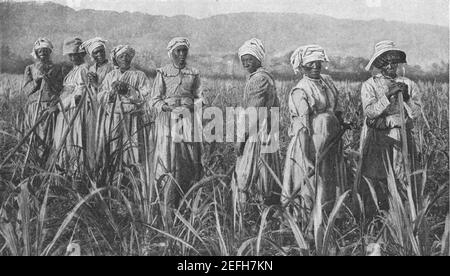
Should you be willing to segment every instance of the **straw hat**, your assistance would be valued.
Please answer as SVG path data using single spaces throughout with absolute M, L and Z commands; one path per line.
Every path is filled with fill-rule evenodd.
M 85 49 L 79 46 L 83 45 L 82 44 L 82 40 L 79 38 L 69 38 L 64 41 L 63 48 L 63 55 L 66 55 L 80 53 L 85 53 Z
M 366 67 L 366 71 L 370 71 L 374 62 L 382 55 L 386 53 L 390 52 L 394 53 L 398 55 L 398 63 L 406 63 L 406 53 L 398 48 L 396 46 L 394 42 L 389 40 L 385 40 L 380 42 L 376 44 L 375 49 L 375 51 L 371 59 Z

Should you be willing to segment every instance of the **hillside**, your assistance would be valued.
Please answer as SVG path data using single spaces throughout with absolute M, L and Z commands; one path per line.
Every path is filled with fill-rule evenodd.
M 369 58 L 375 42 L 384 39 L 392 39 L 408 53 L 409 63 L 427 67 L 433 63 L 448 62 L 448 28 L 422 24 L 408 24 L 381 20 L 367 21 L 344 20 L 324 16 L 297 14 L 255 13 L 241 13 L 215 16 L 203 19 L 197 19 L 186 16 L 165 17 L 138 13 L 86 10 L 76 11 L 68 7 L 52 3 L 39 4 L 30 2 L 21 3 L 3 2 L 0 6 L 0 37 L 2 45 L 6 45 L 15 53 L 24 57 L 28 56 L 34 40 L 40 36 L 45 36 L 54 41 L 60 53 L 63 39 L 74 34 L 84 39 L 96 36 L 101 36 L 109 40 L 111 44 L 126 43 L 132 44 L 140 51 L 145 50 L 154 57 L 166 59 L 165 48 L 168 40 L 174 36 L 187 36 L 191 39 L 193 55 L 222 56 L 235 53 L 243 41 L 252 37 L 259 37 L 265 42 L 269 57 L 282 57 L 301 44 L 316 43 L 325 47 L 330 56 L 351 56 Z

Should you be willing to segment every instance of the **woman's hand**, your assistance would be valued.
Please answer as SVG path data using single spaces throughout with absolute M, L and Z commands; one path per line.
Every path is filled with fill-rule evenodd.
M 78 106 L 80 104 L 82 97 L 81 95 L 76 95 L 75 94 L 74 99 L 75 106 Z
M 410 100 L 409 89 L 408 85 L 404 83 L 398 83 L 398 84 L 402 90 L 403 99 L 406 103 L 407 102 Z
M 115 92 L 111 92 L 113 93 L 109 93 L 108 99 L 108 103 L 113 103 L 117 100 L 116 99 L 117 96 Z
M 93 72 L 89 72 L 87 75 L 89 84 L 94 85 L 92 86 L 97 86 L 98 84 L 98 76 L 97 74 Z
M 165 112 L 172 112 L 173 110 L 173 108 L 166 104 L 162 106 L 162 111 Z
M 59 111 L 59 109 L 57 105 L 54 105 L 50 107 L 45 111 L 48 113 L 51 115 L 51 114 L 58 113 Z
M 115 94 L 122 95 L 127 95 L 128 93 L 128 85 L 125 83 L 121 81 L 116 81 L 112 83 L 112 89 Z
M 394 96 L 397 96 L 398 94 L 403 92 L 403 87 L 398 83 L 393 83 L 387 88 L 389 88 L 385 95 L 389 99 Z

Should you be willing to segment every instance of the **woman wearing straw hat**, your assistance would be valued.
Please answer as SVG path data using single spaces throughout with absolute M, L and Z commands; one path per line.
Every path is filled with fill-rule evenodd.
M 264 108 L 266 112 L 266 117 L 259 117 L 257 121 L 252 120 L 252 118 L 246 118 L 249 123 L 249 131 L 245 136 L 245 141 L 237 144 L 238 157 L 235 170 L 231 184 L 233 191 L 233 196 L 234 206 L 241 213 L 246 211 L 247 205 L 254 203 L 271 205 L 279 203 L 280 186 L 276 182 L 276 178 L 281 177 L 281 165 L 278 146 L 270 150 L 264 150 L 267 146 L 277 144 L 277 135 L 273 135 L 279 130 L 271 128 L 273 124 L 271 112 L 273 108 L 279 108 L 280 105 L 273 76 L 262 65 L 265 58 L 265 48 L 260 39 L 253 38 L 245 42 L 239 49 L 238 54 L 244 68 L 248 73 L 247 80 L 244 91 L 243 108 Z M 258 125 L 252 125 L 253 122 Z M 249 132 L 254 129 L 253 133 Z
M 378 194 L 379 203 L 382 209 L 387 209 L 386 183 L 389 160 L 394 172 L 396 179 L 406 180 L 402 152 L 401 127 L 406 128 L 408 151 L 411 157 L 415 152 L 415 146 L 412 138 L 413 120 L 419 116 L 421 108 L 419 87 L 414 82 L 407 78 L 398 76 L 397 72 L 399 64 L 406 63 L 406 56 L 405 52 L 396 47 L 393 41 L 382 41 L 376 44 L 374 53 L 366 68 L 367 72 L 374 67 L 379 71 L 362 85 L 361 95 L 365 119 L 361 137 L 361 151 L 362 155 L 360 168 L 362 176 L 369 178 L 373 183 Z M 399 108 L 399 94 L 402 94 L 404 102 L 403 111 Z M 405 113 L 405 118 L 401 118 L 400 113 Z
M 54 48 L 52 43 L 46 38 L 39 38 L 34 44 L 32 53 L 31 54 L 36 61 L 35 63 L 26 67 L 24 77 L 24 90 L 28 97 L 27 106 L 27 114 L 24 125 L 26 129 L 30 129 L 38 119 L 37 116 L 41 116 L 44 110 L 50 109 L 53 114 L 35 131 L 40 139 L 32 139 L 35 141 L 41 141 L 40 145 L 34 148 L 42 148 L 41 157 L 47 157 L 53 143 L 53 135 L 57 113 L 52 111 L 57 111 L 56 105 L 58 104 L 59 95 L 62 89 L 63 77 L 61 66 L 53 63 L 51 59 L 51 55 Z
M 65 40 L 63 46 L 63 55 L 68 56 L 73 66 L 72 70 L 64 77 L 63 90 L 60 97 L 62 101 L 56 124 L 55 133 L 55 144 L 57 149 L 62 148 L 64 149 L 59 157 L 59 164 L 63 170 L 68 170 L 73 169 L 72 173 L 76 173 L 88 167 L 93 160 L 89 160 L 89 154 L 93 149 L 92 139 L 87 139 L 87 134 L 93 132 L 93 119 L 87 115 L 92 113 L 88 104 L 84 104 L 88 101 L 87 86 L 88 81 L 87 77 L 88 67 L 84 59 L 86 54 L 85 50 L 81 47 L 82 41 L 79 37 L 71 38 Z
M 123 165 L 128 166 L 136 166 L 144 164 L 148 165 L 148 139 L 147 128 L 144 123 L 145 109 L 145 105 L 151 89 L 149 81 L 144 72 L 132 68 L 131 64 L 136 52 L 130 45 L 118 45 L 111 50 L 111 59 L 115 67 L 105 78 L 102 84 L 98 98 L 101 103 L 106 106 L 106 114 L 100 122 L 99 133 L 106 149 L 107 159 L 112 159 L 117 160 L 111 168 L 121 170 Z M 150 168 L 143 168 L 146 170 Z
M 311 211 L 316 199 L 316 194 L 318 190 L 322 191 L 322 197 L 318 198 L 327 211 L 332 209 L 335 198 L 337 186 L 341 188 L 344 170 L 341 138 L 339 134 L 342 130 L 343 121 L 339 110 L 338 97 L 339 93 L 330 76 L 321 74 L 323 63 L 330 61 L 324 49 L 317 45 L 306 45 L 295 50 L 291 58 L 291 65 L 296 73 L 303 73 L 303 77 L 291 91 L 289 95 L 289 109 L 291 117 L 291 122 L 289 133 L 292 139 L 287 151 L 283 182 L 282 205 L 286 207 L 294 207 L 295 211 L 301 211 L 300 217 L 306 217 L 306 213 Z
M 156 182 L 163 195 L 163 213 L 167 215 L 171 208 L 176 208 L 181 198 L 180 188 L 183 192 L 187 192 L 192 185 L 201 178 L 203 171 L 201 160 L 202 146 L 194 135 L 194 120 L 197 119 L 193 112 L 195 104 L 201 108 L 203 100 L 200 89 L 200 76 L 199 71 L 187 65 L 187 59 L 190 47 L 190 41 L 184 37 L 176 37 L 169 42 L 167 48 L 171 63 L 159 69 L 153 87 L 151 104 L 156 113 L 155 138 L 154 174 Z M 183 131 L 175 136 L 173 130 L 178 125 Z

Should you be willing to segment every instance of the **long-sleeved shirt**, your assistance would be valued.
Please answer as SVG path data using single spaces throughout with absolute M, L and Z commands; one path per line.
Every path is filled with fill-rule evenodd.
M 92 65 L 89 69 L 89 72 L 96 73 L 98 77 L 97 89 L 98 88 L 99 88 L 103 82 L 106 77 L 107 74 L 113 70 L 114 70 L 114 66 L 109 62 L 107 62 L 99 66 L 96 64 Z
M 63 85 L 64 87 L 60 97 L 62 101 L 64 108 L 72 108 L 76 107 L 76 98 L 82 96 L 86 88 L 88 82 L 87 75 L 88 69 L 87 64 L 81 64 L 73 67 L 71 71 L 65 76 Z
M 103 81 L 101 88 L 101 90 L 98 95 L 98 100 L 104 104 L 108 104 L 110 96 L 113 92 L 113 83 L 116 81 L 120 81 L 126 83 L 128 87 L 128 93 L 125 95 L 121 95 L 118 97 L 116 97 L 116 101 L 122 101 L 122 106 L 125 112 L 130 112 L 141 107 L 138 105 L 144 104 L 147 100 L 150 94 L 151 87 L 150 86 L 150 82 L 144 72 L 136 70 L 129 70 L 122 73 L 119 69 L 115 69 L 108 74 Z M 116 102 L 115 113 L 120 113 L 121 109 L 120 105 Z
M 42 102 L 50 102 L 55 101 L 60 94 L 62 89 L 63 83 L 63 75 L 62 70 L 60 65 L 55 64 L 51 63 L 47 63 L 37 62 L 37 63 L 27 66 L 25 70 L 24 77 L 24 88 L 25 92 L 29 97 L 29 101 L 39 100 L 39 91 L 42 90 Z M 35 79 L 45 75 L 47 79 L 43 79 L 40 85 L 38 87 Z
M 409 101 L 405 103 L 406 116 L 413 120 L 421 115 L 421 103 L 419 89 L 416 83 L 405 77 L 399 77 L 393 80 L 378 74 L 363 83 L 361 90 L 361 97 L 365 116 L 370 119 L 376 119 L 382 117 L 386 118 L 387 127 L 391 128 L 400 126 L 399 106 L 396 98 L 394 98 L 390 101 L 385 95 L 389 89 L 389 84 L 392 82 L 401 82 L 408 85 L 408 93 L 410 97 Z
M 188 67 L 181 69 L 176 68 L 174 65 L 170 64 L 157 70 L 157 76 L 154 82 L 151 100 L 151 106 L 156 109 L 156 111 L 161 112 L 164 105 L 168 105 L 173 107 L 184 106 L 193 106 L 197 101 L 202 100 L 200 88 L 201 83 L 198 70 Z
M 249 129 L 246 133 L 246 136 L 257 133 L 260 131 L 264 130 L 264 123 L 267 127 L 266 131 L 270 133 L 271 127 L 271 107 L 280 107 L 280 104 L 276 89 L 275 82 L 270 73 L 265 68 L 261 67 L 248 76 L 244 92 L 244 107 L 247 108 L 252 107 L 259 108 L 263 107 L 267 108 L 266 112 L 267 118 L 262 118 L 258 113 L 258 120 L 253 120 L 247 116 L 239 118 L 239 121 L 245 118 Z
M 289 99 L 289 109 L 291 117 L 291 124 L 289 132 L 290 136 L 295 136 L 301 129 L 306 128 L 311 135 L 312 128 L 310 118 L 315 114 L 319 114 L 327 112 L 333 113 L 339 110 L 338 101 L 338 91 L 329 75 L 321 75 L 321 78 L 317 80 L 312 79 L 305 76 L 291 92 Z

